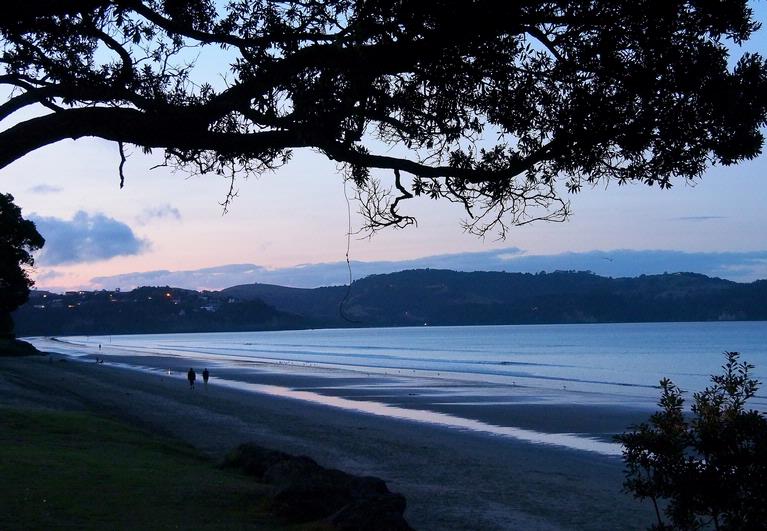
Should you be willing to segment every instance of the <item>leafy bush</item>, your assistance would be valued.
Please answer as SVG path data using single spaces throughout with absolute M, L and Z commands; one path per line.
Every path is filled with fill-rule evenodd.
M 767 419 L 759 412 L 746 409 L 746 402 L 755 395 L 760 383 L 751 376 L 752 365 L 739 361 L 739 352 L 727 352 L 722 374 L 711 376 L 712 385 L 701 392 L 694 394 L 690 415 L 685 414 L 682 391 L 668 379 L 661 380 L 660 410 L 648 421 L 615 438 L 624 445 L 623 456 L 626 466 L 625 489 L 639 499 L 650 499 L 655 507 L 657 522 L 650 529 L 663 530 L 673 529 L 688 530 L 710 528 L 721 530 L 765 529 L 767 522 Z

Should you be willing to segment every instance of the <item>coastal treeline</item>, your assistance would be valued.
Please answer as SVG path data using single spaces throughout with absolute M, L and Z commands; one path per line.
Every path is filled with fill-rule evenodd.
M 367 277 L 355 282 L 346 298 L 347 287 L 330 287 L 307 290 L 258 284 L 244 285 L 226 289 L 220 292 L 246 300 L 260 299 L 282 310 L 336 326 L 392 326 L 526 324 L 759 320 L 767 320 L 767 281 L 739 283 L 692 273 L 679 273 L 622 278 L 602 277 L 589 272 L 563 271 L 533 274 L 497 272 L 459 272 L 447 270 L 421 269 Z M 341 300 L 343 312 L 338 311 Z
M 42 291 L 33 291 L 29 302 L 14 313 L 18 335 L 62 335 L 270 330 L 321 327 L 534 324 L 566 323 L 767 320 L 767 280 L 741 283 L 690 273 L 651 275 L 632 278 L 606 278 L 587 272 L 562 271 L 536 274 L 493 272 L 461 272 L 425 269 L 370 276 L 353 283 L 352 287 L 338 286 L 304 289 L 261 284 L 240 285 L 219 291 L 197 291 L 166 287 L 144 287 L 129 291 L 74 291 L 61 294 Z
M 13 314 L 19 336 L 46 335 L 78 335 L 199 332 L 267 330 L 272 329 L 299 328 L 305 326 L 303 318 L 282 312 L 259 300 L 244 301 L 215 292 L 202 292 L 165 287 L 144 287 L 129 291 L 70 291 L 62 294 L 40 291 L 32 292 L 29 302 Z

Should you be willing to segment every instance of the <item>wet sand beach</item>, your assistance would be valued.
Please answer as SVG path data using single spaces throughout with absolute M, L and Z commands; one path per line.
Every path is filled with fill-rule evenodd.
M 415 529 L 644 529 L 651 518 L 650 509 L 621 492 L 622 464 L 619 457 L 549 445 L 528 443 L 511 437 L 423 422 L 393 418 L 227 386 L 215 376 L 207 388 L 200 382 L 190 390 L 180 365 L 169 374 L 159 371 L 138 371 L 85 359 L 77 362 L 59 354 L 48 357 L 0 359 L 0 400 L 4 404 L 39 407 L 84 409 L 130 421 L 149 429 L 181 439 L 216 458 L 241 442 L 250 441 L 292 453 L 309 455 L 326 466 L 385 479 L 392 490 L 403 493 L 408 500 L 407 519 Z M 571 406 L 530 400 L 534 390 L 521 390 L 515 403 L 492 405 L 485 413 L 487 422 L 501 420 L 534 430 L 601 433 L 646 417 L 645 410 L 606 406 L 600 399 Z M 316 390 L 323 385 L 338 393 L 339 381 L 321 380 L 312 372 L 280 371 L 278 366 L 263 370 L 259 384 L 272 385 L 279 382 L 284 388 Z M 404 387 L 394 400 L 403 408 L 420 409 L 415 390 Z M 451 415 L 473 405 L 445 406 Z M 337 375 L 359 383 L 359 376 Z M 259 380 L 258 372 L 249 371 L 248 378 Z

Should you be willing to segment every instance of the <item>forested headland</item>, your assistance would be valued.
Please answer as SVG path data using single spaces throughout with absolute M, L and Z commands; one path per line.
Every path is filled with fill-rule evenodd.
M 413 326 L 696 321 L 767 320 L 767 280 L 739 283 L 692 273 L 679 273 L 622 278 L 606 278 L 587 272 L 563 271 L 533 274 L 494 272 L 462 272 L 423 269 L 371 276 L 355 281 L 351 287 L 336 286 L 307 289 L 261 284 L 240 285 L 217 291 L 197 291 L 166 287 L 144 287 L 129 291 L 80 291 L 61 294 L 33 290 L 28 303 L 14 313 L 18 336 L 238 331 L 333 327 Z

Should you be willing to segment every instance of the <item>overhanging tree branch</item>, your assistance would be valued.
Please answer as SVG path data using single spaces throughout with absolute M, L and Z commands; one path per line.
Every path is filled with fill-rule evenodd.
M 284 149 L 310 146 L 295 134 L 281 131 L 270 131 L 248 134 L 215 133 L 209 131 L 192 117 L 170 113 L 149 115 L 136 110 L 128 109 L 93 107 L 66 110 L 22 122 L 0 133 L 0 169 L 34 150 L 65 139 L 76 139 L 84 137 L 96 137 L 117 142 L 129 143 L 150 148 L 207 149 L 227 153 L 250 154 L 254 156 L 263 151 L 273 149 Z
M 746 0 L 725 3 L 685 1 L 669 4 L 598 0 L 591 2 L 502 2 L 491 0 L 416 2 L 343 0 L 271 2 L 244 0 L 225 5 L 212 1 L 86 0 L 22 2 L 14 0 L 0 22 L 0 81 L 22 89 L 0 106 L 0 120 L 21 116 L 21 122 L 0 132 L 0 168 L 56 140 L 92 136 L 148 149 L 165 148 L 166 163 L 193 172 L 222 174 L 229 177 L 272 170 L 287 162 L 291 148 L 311 147 L 348 168 L 361 196 L 372 198 L 365 209 L 383 223 L 397 218 L 401 198 L 422 195 L 460 203 L 468 216 L 467 229 L 479 233 L 541 219 L 559 221 L 570 211 L 561 190 L 579 191 L 583 183 L 632 181 L 669 187 L 674 180 L 697 180 L 711 163 L 730 164 L 756 156 L 763 146 L 762 128 L 767 124 L 767 64 L 757 53 L 731 60 L 724 39 L 743 42 L 758 26 Z M 227 80 L 224 89 L 202 76 L 189 57 L 216 49 L 225 62 L 217 74 Z M 38 102 L 54 112 L 31 118 L 18 112 Z M 371 170 L 393 170 L 394 186 L 381 184 Z M 399 178 L 401 171 L 415 176 L 408 186 Z

